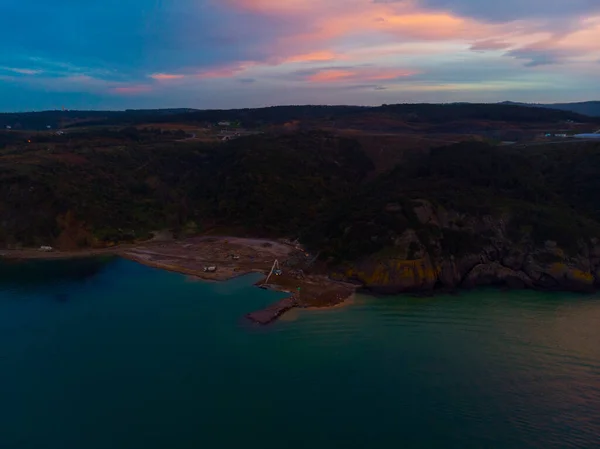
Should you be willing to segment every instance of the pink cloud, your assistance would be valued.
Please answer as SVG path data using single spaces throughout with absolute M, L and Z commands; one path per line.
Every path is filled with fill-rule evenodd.
M 524 18 L 518 21 L 493 22 L 459 15 L 452 11 L 425 7 L 418 1 L 368 0 L 261 0 L 222 0 L 236 9 L 250 11 L 270 18 L 286 20 L 299 25 L 289 29 L 273 40 L 271 51 L 277 55 L 279 63 L 296 62 L 315 62 L 340 59 L 334 51 L 322 52 L 322 48 L 331 48 L 349 38 L 361 36 L 376 36 L 380 42 L 396 42 L 400 39 L 402 43 L 442 42 L 449 48 L 450 43 L 468 45 L 473 50 L 501 50 L 529 46 L 535 42 L 553 37 L 560 37 L 559 46 L 565 50 L 594 55 L 598 52 L 600 39 L 598 16 L 575 20 L 578 26 L 557 29 L 552 23 L 541 20 Z M 351 50 L 346 48 L 345 54 L 362 47 L 358 40 Z M 368 48 L 376 52 L 378 44 L 372 45 Z M 309 55 L 319 55 L 312 61 Z M 545 34 L 545 38 L 539 39 L 540 34 Z
M 291 33 L 283 38 L 287 40 L 308 41 L 321 41 L 349 35 L 370 32 L 397 35 L 421 39 L 460 39 L 486 37 L 486 31 L 498 27 L 448 13 L 420 8 L 415 2 L 381 2 L 358 0 L 331 0 L 327 2 L 312 0 L 229 0 L 236 8 L 248 10 L 268 16 L 289 18 L 307 25 L 298 33 Z
M 170 69 L 150 75 L 151 79 L 160 82 L 179 80 L 192 84 L 197 80 L 224 80 L 239 77 L 258 79 L 270 71 L 283 83 L 298 81 L 321 84 L 377 83 L 409 77 L 422 72 L 433 73 L 432 64 L 449 65 L 462 61 L 478 64 L 479 57 L 484 65 L 494 58 L 506 57 L 503 61 L 517 69 L 525 65 L 531 67 L 548 65 L 573 57 L 589 60 L 600 59 L 600 20 L 594 17 L 580 20 L 581 26 L 568 29 L 561 27 L 560 34 L 543 21 L 527 19 L 510 22 L 492 22 L 457 14 L 455 9 L 424 8 L 420 0 L 220 0 L 221 4 L 264 17 L 267 22 L 290 24 L 289 26 L 275 26 L 267 33 L 270 38 L 267 44 L 261 43 L 260 56 L 223 65 L 172 73 Z M 148 87 L 130 86 L 117 87 L 112 90 L 121 93 L 137 93 Z M 333 67 L 336 61 L 344 61 L 345 67 Z M 486 51 L 501 52 L 494 54 L 478 54 Z M 310 69 L 300 73 L 299 67 Z M 328 68 L 314 69 L 324 65 Z M 286 73 L 294 75 L 286 78 Z
M 223 66 L 219 66 L 201 71 L 192 76 L 198 79 L 208 79 L 231 78 L 238 75 L 242 73 L 251 67 L 257 65 L 257 62 L 249 61 L 241 62 L 230 64 Z

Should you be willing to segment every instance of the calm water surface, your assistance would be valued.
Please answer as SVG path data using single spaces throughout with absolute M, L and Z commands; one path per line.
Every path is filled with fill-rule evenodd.
M 0 265 L 0 449 L 203 449 L 254 448 L 269 449 L 324 448 L 600 448 L 600 299 L 592 297 L 487 291 L 425 299 L 402 297 L 383 299 L 358 298 L 353 305 L 338 310 L 296 313 L 267 329 L 254 329 L 241 321 L 243 314 L 273 302 L 281 295 L 251 287 L 254 278 L 243 278 L 221 284 L 195 282 L 181 275 L 151 269 L 125 260 L 100 260 Z

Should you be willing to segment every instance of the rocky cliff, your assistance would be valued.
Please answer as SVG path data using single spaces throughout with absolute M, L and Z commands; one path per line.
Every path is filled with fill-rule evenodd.
M 436 207 L 426 200 L 419 200 L 414 208 L 419 224 L 429 230 L 425 233 L 409 228 L 383 249 L 353 263 L 345 263 L 333 270 L 332 277 L 362 284 L 364 288 L 376 293 L 428 292 L 437 289 L 450 290 L 492 285 L 513 288 L 530 288 L 589 292 L 600 286 L 600 241 L 596 239 L 579 239 L 577 250 L 570 252 L 560 247 L 555 241 L 548 240 L 537 246 L 529 237 L 516 241 L 510 237 L 510 224 L 513 219 L 508 216 L 500 218 L 491 216 L 477 218 Z M 452 239 L 460 245 L 452 249 L 448 239 Z

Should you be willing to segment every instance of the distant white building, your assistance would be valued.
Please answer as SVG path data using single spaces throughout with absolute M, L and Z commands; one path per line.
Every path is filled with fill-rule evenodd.
M 5 128 L 8 130 L 11 130 L 12 128 L 12 126 L 8 125 L 7 124 Z
M 227 121 L 222 121 L 217 124 L 220 126 L 231 126 L 231 122 Z

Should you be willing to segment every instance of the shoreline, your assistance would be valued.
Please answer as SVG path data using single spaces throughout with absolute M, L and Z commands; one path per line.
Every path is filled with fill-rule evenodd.
M 356 292 L 352 292 L 352 293 L 340 302 L 336 304 L 325 306 L 317 307 L 313 306 L 305 307 L 299 307 L 300 310 L 314 311 L 318 311 L 333 310 L 345 308 L 352 305 L 356 304 Z
M 252 322 L 262 325 L 270 324 L 292 309 L 317 310 L 326 310 L 345 306 L 349 299 L 355 292 L 357 287 L 331 279 L 326 275 L 304 274 L 302 270 L 310 256 L 300 248 L 273 240 L 220 236 L 200 236 L 181 240 L 158 240 L 116 246 L 112 247 L 71 251 L 55 251 L 45 252 L 38 249 L 0 250 L 0 259 L 15 260 L 47 260 L 70 259 L 103 256 L 116 256 L 154 268 L 190 276 L 195 280 L 214 282 L 224 282 L 254 273 L 260 273 L 262 277 L 253 286 L 285 293 L 285 297 L 261 310 L 249 313 L 244 316 Z M 266 279 L 274 264 L 277 260 L 283 268 L 282 273 L 271 277 L 268 287 L 263 287 Z M 216 271 L 210 272 L 204 271 L 207 266 L 216 266 Z

